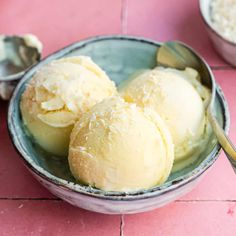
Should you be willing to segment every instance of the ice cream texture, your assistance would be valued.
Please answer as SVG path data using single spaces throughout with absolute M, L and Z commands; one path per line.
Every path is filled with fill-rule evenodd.
M 82 115 L 81 119 L 77 122 L 72 130 L 68 158 L 71 171 L 74 177 L 79 181 L 94 187 L 108 191 L 131 191 L 149 188 L 165 182 L 170 174 L 174 158 L 174 152 L 172 139 L 169 131 L 165 124 L 157 113 L 147 108 L 143 108 L 126 102 L 120 97 L 108 98 L 97 104 L 88 112 Z
M 151 70 L 146 70 L 132 79 L 125 82 L 119 89 L 121 94 L 126 101 L 135 103 L 141 107 L 148 107 L 156 111 L 161 117 L 167 126 L 171 134 L 173 140 L 175 152 L 175 162 L 181 161 L 187 158 L 194 156 L 202 150 L 203 146 L 207 139 L 206 129 L 206 119 L 205 105 L 209 98 L 209 91 L 199 81 L 200 77 L 197 71 L 191 68 L 186 68 L 184 71 L 168 68 L 157 67 Z
M 68 153 L 69 139 L 71 131 L 76 121 L 81 117 L 83 113 L 87 111 L 98 102 L 102 101 L 105 98 L 116 94 L 116 89 L 115 85 L 108 77 L 105 72 L 88 57 L 82 56 L 74 56 L 53 61 L 49 64 L 42 67 L 33 77 L 28 83 L 22 96 L 20 106 L 23 120 L 29 131 L 40 146 L 50 153 L 60 156 L 66 156 Z

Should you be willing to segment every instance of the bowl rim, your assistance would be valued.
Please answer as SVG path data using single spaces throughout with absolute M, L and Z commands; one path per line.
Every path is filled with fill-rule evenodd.
M 55 52 L 50 55 L 31 67 L 24 75 L 22 79 L 17 86 L 9 103 L 7 123 L 9 132 L 13 145 L 21 158 L 29 169 L 31 171 L 48 182 L 58 187 L 74 193 L 86 195 L 86 196 L 95 198 L 118 201 L 123 200 L 127 201 L 134 200 L 138 200 L 156 197 L 175 190 L 190 182 L 194 181 L 196 179 L 208 169 L 216 160 L 221 150 L 220 144 L 216 144 L 214 148 L 200 164 L 198 167 L 186 174 L 163 184 L 159 186 L 156 186 L 146 190 L 141 190 L 129 192 L 109 192 L 78 184 L 55 176 L 48 172 L 33 161 L 21 145 L 19 138 L 17 138 L 16 125 L 13 121 L 16 98 L 20 89 L 29 78 L 34 74 L 37 69 L 51 61 L 51 60 L 60 58 L 77 49 L 83 48 L 88 44 L 106 40 L 125 40 L 139 42 L 153 45 L 159 47 L 161 43 L 141 37 L 124 35 L 108 35 L 104 36 L 97 36 L 78 41 Z M 217 87 L 217 94 L 221 106 L 223 110 L 223 129 L 228 133 L 230 120 L 228 106 L 221 88 Z M 207 64 L 203 61 L 207 66 L 209 68 Z M 19 105 L 19 100 L 18 103 L 17 108 Z M 213 76 L 211 72 L 211 76 Z
M 203 21 L 203 22 L 208 29 L 222 40 L 231 45 L 236 47 L 236 43 L 227 39 L 212 27 L 211 25 L 207 20 L 205 15 L 202 10 L 202 5 L 204 0 L 199 0 L 198 8 L 199 8 L 200 15 Z M 213 0 L 210 0 L 209 3 L 212 1 Z M 210 7 L 209 5 L 208 7 Z

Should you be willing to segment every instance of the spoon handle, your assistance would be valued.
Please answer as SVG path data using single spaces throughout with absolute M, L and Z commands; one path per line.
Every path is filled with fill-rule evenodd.
M 227 157 L 230 161 L 232 167 L 236 175 L 236 161 L 234 160 L 225 152 L 225 153 Z
M 236 174 L 236 150 L 234 146 L 227 136 L 224 130 L 222 129 L 217 120 L 214 116 L 210 108 L 208 110 L 208 117 L 213 130 L 221 146 L 229 160 Z

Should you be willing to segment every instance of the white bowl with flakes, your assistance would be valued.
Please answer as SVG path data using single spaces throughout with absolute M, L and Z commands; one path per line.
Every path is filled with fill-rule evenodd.
M 226 37 L 225 31 L 220 30 L 219 31 L 220 25 L 218 29 L 212 21 L 212 9 L 211 4 L 213 0 L 199 0 L 199 6 L 201 15 L 205 24 L 206 29 L 212 41 L 214 46 L 217 51 L 222 57 L 224 60 L 234 66 L 236 66 L 236 42 L 234 42 L 230 36 Z M 217 17 L 221 17 L 219 14 Z M 222 15 L 222 18 L 226 17 Z

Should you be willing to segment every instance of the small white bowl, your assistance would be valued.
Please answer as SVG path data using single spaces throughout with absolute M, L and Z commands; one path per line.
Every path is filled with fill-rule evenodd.
M 227 62 L 234 66 L 236 66 L 236 43 L 230 41 L 225 38 L 219 32 L 215 30 L 212 24 L 212 22 L 210 18 L 211 11 L 210 4 L 212 0 L 199 0 L 199 4 L 200 12 L 206 27 L 208 33 L 212 41 L 215 48 L 222 58 Z

